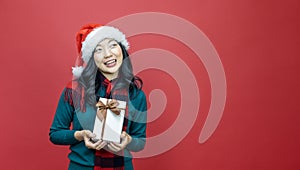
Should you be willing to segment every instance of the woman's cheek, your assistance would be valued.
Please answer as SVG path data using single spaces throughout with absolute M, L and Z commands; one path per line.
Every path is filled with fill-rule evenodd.
M 96 56 L 94 56 L 95 62 L 99 64 L 101 63 L 102 59 L 102 57 Z
M 121 49 L 119 48 L 114 48 L 114 50 L 113 48 L 111 52 L 115 54 L 117 56 L 119 56 L 121 53 Z

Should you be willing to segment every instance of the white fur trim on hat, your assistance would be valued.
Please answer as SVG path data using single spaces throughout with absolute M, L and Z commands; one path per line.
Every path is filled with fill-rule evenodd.
M 114 27 L 110 26 L 102 26 L 97 28 L 96 28 L 91 32 L 87 35 L 86 39 L 82 42 L 82 46 L 81 50 L 82 54 L 82 58 L 85 63 L 88 63 L 89 60 L 92 56 L 94 50 L 99 42 L 100 42 L 106 38 L 110 38 L 115 40 L 123 45 L 126 49 L 127 51 L 129 48 L 129 44 L 124 34 L 118 29 Z
M 74 77 L 79 78 L 81 76 L 82 72 L 84 69 L 84 67 L 82 66 L 74 66 L 76 67 L 72 67 L 72 72 L 74 76 Z

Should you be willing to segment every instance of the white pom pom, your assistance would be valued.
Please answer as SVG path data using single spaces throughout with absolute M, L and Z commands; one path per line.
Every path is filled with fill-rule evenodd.
M 74 67 L 72 67 L 72 72 L 74 76 L 74 77 L 79 78 L 81 75 L 84 68 L 82 67 L 84 66 L 78 66 L 80 67 L 76 66 Z

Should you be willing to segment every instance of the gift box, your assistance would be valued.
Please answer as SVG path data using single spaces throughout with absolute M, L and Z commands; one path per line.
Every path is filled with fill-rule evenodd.
M 115 142 L 120 143 L 120 136 L 122 132 L 123 125 L 126 106 L 126 102 L 124 101 L 116 100 L 114 99 L 100 98 L 97 104 L 96 103 L 97 108 L 97 112 L 95 120 L 93 132 L 97 136 L 92 140 L 96 141 L 101 139 L 102 140 L 109 142 Z

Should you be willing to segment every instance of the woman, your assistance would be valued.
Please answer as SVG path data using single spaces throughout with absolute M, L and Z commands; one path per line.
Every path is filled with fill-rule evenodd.
M 74 170 L 78 169 L 82 170 L 103 169 L 107 170 L 112 169 L 116 170 L 123 169 L 128 170 L 133 169 L 130 151 L 139 151 L 144 148 L 146 135 L 146 114 L 147 108 L 145 95 L 141 89 L 143 84 L 141 79 L 133 75 L 131 62 L 127 52 L 129 46 L 124 34 L 114 27 L 106 26 L 101 26 L 97 24 L 88 24 L 81 28 L 76 37 L 78 50 L 80 58 L 79 66 L 73 67 L 73 74 L 75 78 L 72 82 L 68 84 L 61 95 L 50 131 L 50 141 L 55 144 L 62 145 L 70 145 L 70 152 L 68 156 L 70 160 L 69 169 Z M 120 136 L 120 143 L 99 140 L 95 143 L 92 139 L 96 136 L 92 133 L 97 111 L 96 104 L 100 97 L 126 101 L 125 118 L 123 125 L 123 130 Z

